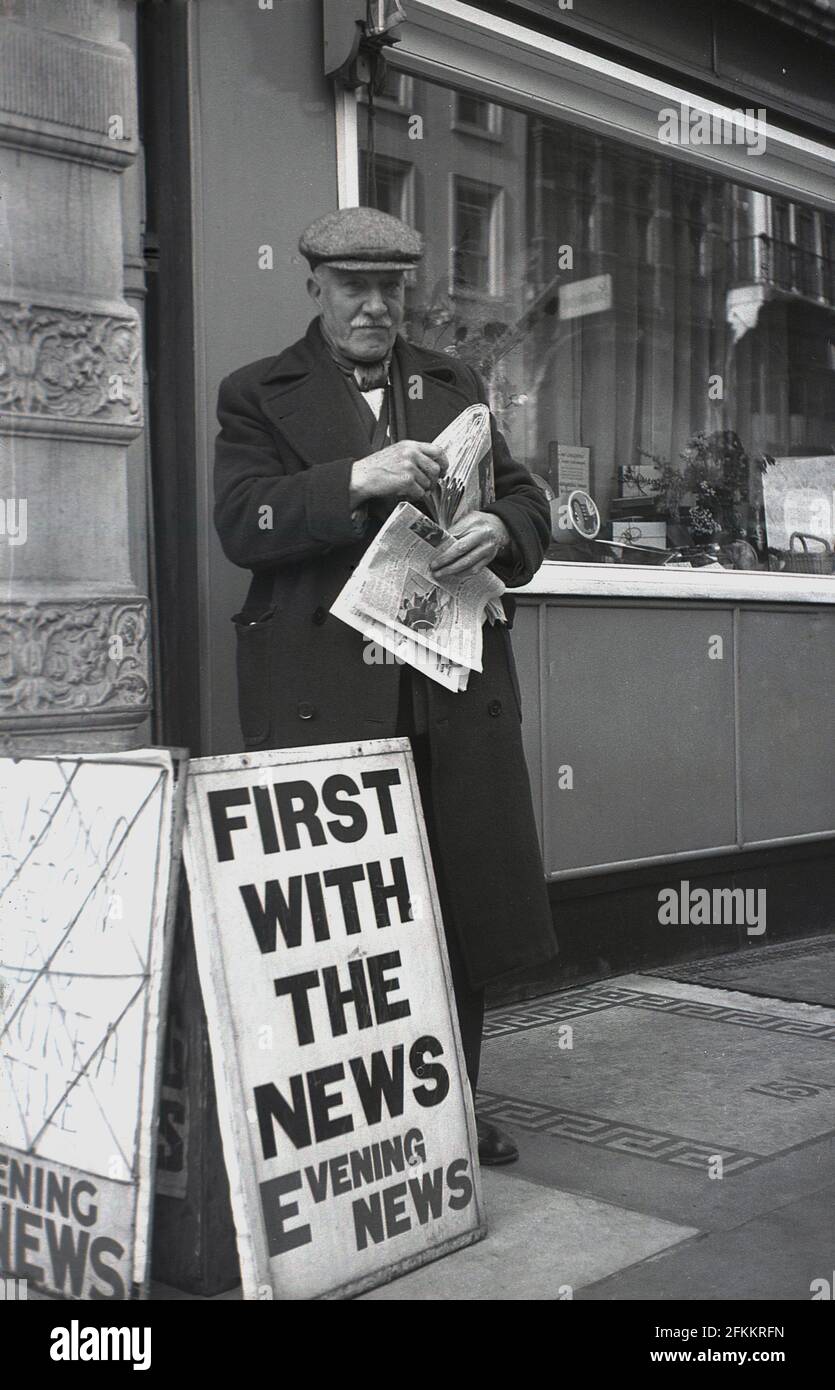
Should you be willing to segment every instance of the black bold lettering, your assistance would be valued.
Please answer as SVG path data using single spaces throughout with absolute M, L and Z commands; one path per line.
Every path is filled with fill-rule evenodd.
M 297 1035 L 300 1045 L 306 1045 L 314 1042 L 314 1032 L 308 996 L 309 991 L 320 984 L 317 972 L 309 971 L 287 977 L 279 978 L 274 981 L 274 988 L 276 997 L 291 996 Z
M 302 1186 L 301 1173 L 293 1172 L 260 1183 L 260 1191 L 268 1253 L 271 1258 L 310 1243 L 312 1236 L 310 1225 L 303 1224 L 287 1230 L 287 1221 L 300 1213 L 298 1203 L 294 1201 L 282 1202 L 282 1197 L 291 1192 L 300 1190 Z
M 285 850 L 295 850 L 301 847 L 297 827 L 303 824 L 306 829 L 312 846 L 322 846 L 326 844 L 326 836 L 316 813 L 318 805 L 318 797 L 314 787 L 308 781 L 298 781 L 274 784 L 274 792 L 278 810 Z M 293 805 L 294 801 L 298 801 L 302 804 L 298 807 Z
M 238 788 L 223 788 L 207 792 L 212 827 L 218 861 L 224 862 L 234 858 L 231 836 L 233 830 L 246 828 L 247 822 L 245 816 L 231 817 L 227 814 L 229 807 L 244 805 L 250 803 L 250 790 L 246 787 Z
M 94 1198 L 97 1194 L 97 1188 L 89 1181 L 84 1178 L 75 1182 L 72 1189 L 71 1198 L 73 1218 L 82 1226 L 90 1227 L 96 1224 L 98 1213 L 98 1209 L 95 1203 L 91 1201 L 85 1208 L 80 1199 L 84 1197 Z
M 47 1218 L 44 1225 L 55 1287 L 63 1294 L 68 1273 L 70 1278 L 70 1291 L 74 1297 L 80 1298 L 83 1294 L 84 1277 L 91 1234 L 86 1230 L 78 1232 L 77 1245 L 73 1228 L 70 1224 L 61 1224 L 59 1236 L 53 1219 Z
M 30 1226 L 40 1230 L 42 1226 L 42 1218 L 40 1214 L 19 1208 L 16 1213 L 14 1268 L 16 1277 L 26 1279 L 34 1283 L 43 1282 L 44 1272 L 41 1267 L 29 1264 L 27 1260 L 27 1251 L 39 1252 L 40 1242 L 38 1237 L 30 1235 L 26 1228 Z
M 309 1166 L 304 1170 L 314 1202 L 318 1204 L 327 1197 L 329 1168 L 327 1161 L 322 1161 L 317 1168 Z
M 400 951 L 394 951 L 367 958 L 367 966 L 377 1025 L 409 1016 L 411 1012 L 408 999 L 389 1002 L 388 995 L 400 987 L 398 979 L 385 980 L 385 972 L 401 965 Z
M 327 828 L 334 839 L 344 843 L 352 843 L 362 839 L 368 828 L 367 817 L 360 803 L 339 799 L 339 794 L 344 793 L 349 797 L 356 797 L 360 795 L 360 789 L 352 779 L 344 774 L 335 774 L 325 780 L 322 787 L 322 801 L 326 809 L 340 819 L 326 822 Z M 341 820 L 348 818 L 348 825 L 342 825 Z
M 384 1189 L 382 1194 L 385 1215 L 386 1233 L 388 1238 L 407 1232 L 411 1229 L 411 1220 L 406 1210 L 407 1187 L 405 1183 L 398 1183 Z
M 349 1059 L 349 1065 L 352 1072 L 367 1123 L 374 1124 L 380 1122 L 384 1098 L 390 1116 L 394 1117 L 402 1114 L 404 1106 L 404 1049 L 402 1044 L 397 1044 L 392 1050 L 392 1057 L 390 1069 L 384 1051 L 375 1051 L 370 1058 L 371 1073 L 369 1078 L 363 1057 Z
M 311 1135 L 302 1075 L 294 1075 L 290 1080 L 292 1102 L 291 1106 L 273 1083 L 262 1084 L 253 1089 L 263 1155 L 265 1159 L 275 1158 L 277 1152 L 274 1125 L 278 1124 L 298 1150 L 311 1144 Z
M 451 1210 L 462 1210 L 469 1204 L 473 1196 L 473 1185 L 467 1173 L 468 1163 L 466 1159 L 461 1158 L 453 1161 L 448 1167 L 446 1175 L 447 1185 L 454 1196 L 450 1196 L 448 1204 Z
M 118 1269 L 114 1269 L 105 1263 L 104 1254 L 112 1255 L 116 1259 L 123 1259 L 125 1251 L 122 1245 L 110 1237 L 100 1236 L 93 1240 L 90 1250 L 90 1262 L 95 1276 L 111 1289 L 111 1293 L 104 1293 L 95 1285 L 91 1286 L 89 1300 L 125 1300 L 126 1291 L 123 1279 Z
M 264 853 L 269 854 L 278 852 L 280 848 L 270 795 L 268 788 L 261 786 L 255 786 L 251 789 L 256 810 Z
M 401 782 L 399 769 L 381 769 L 364 773 L 361 778 L 363 787 L 376 791 L 383 829 L 386 834 L 397 833 L 397 824 L 391 796 L 391 787 Z
M 345 1070 L 341 1062 L 311 1071 L 307 1076 L 307 1085 L 314 1131 L 317 1142 L 322 1142 L 353 1130 L 353 1120 L 350 1114 L 331 1118 L 330 1111 L 343 1102 L 342 1092 L 338 1091 L 328 1094 L 326 1088 L 344 1078 Z
M 431 1173 L 427 1172 L 418 1177 L 409 1178 L 408 1185 L 420 1224 L 425 1226 L 430 1218 L 438 1218 L 443 1212 L 443 1170 L 439 1167 Z
M 373 1193 L 367 1198 L 358 1198 L 352 1204 L 357 1250 L 363 1250 L 367 1247 L 369 1235 L 375 1244 L 380 1244 L 385 1238 L 385 1228 L 383 1220 L 381 1199 L 379 1193 Z
M 277 941 L 277 926 L 280 926 L 285 945 L 289 948 L 299 947 L 301 941 L 302 919 L 302 876 L 294 876 L 288 881 L 289 901 L 285 898 L 284 892 L 278 880 L 272 880 L 265 883 L 263 905 L 254 884 L 239 885 L 239 889 L 261 953 L 266 954 L 276 951 Z
M 336 886 L 339 890 L 343 915 L 345 923 L 346 934 L 357 934 L 361 928 L 354 884 L 364 880 L 365 872 L 362 864 L 333 869 L 324 873 L 323 878 L 326 887 Z
M 434 1082 L 434 1089 L 429 1089 L 425 1083 L 413 1089 L 414 1097 L 421 1106 L 431 1107 L 441 1103 L 448 1094 L 450 1085 L 447 1069 L 441 1064 L 434 1065 L 424 1061 L 426 1056 L 435 1057 L 443 1055 L 443 1047 L 439 1040 L 429 1034 L 420 1038 L 413 1044 L 409 1054 L 409 1063 L 411 1071 L 424 1082 Z
M 369 996 L 365 980 L 363 961 L 352 960 L 348 964 L 351 986 L 344 991 L 340 989 L 338 966 L 325 966 L 322 970 L 322 976 L 333 1037 L 342 1036 L 347 1032 L 348 1026 L 345 1011 L 346 1004 L 353 1004 L 355 1009 L 358 1029 L 364 1029 L 374 1026 Z
M 367 871 L 376 921 L 378 928 L 389 927 L 391 923 L 388 900 L 396 896 L 400 921 L 404 923 L 413 919 L 408 881 L 403 858 L 395 858 L 390 861 L 393 881 L 390 885 L 384 885 L 381 864 L 377 861 L 368 863 Z
M 322 941 L 330 939 L 330 934 L 321 881 L 319 873 L 309 873 L 304 876 L 315 941 Z

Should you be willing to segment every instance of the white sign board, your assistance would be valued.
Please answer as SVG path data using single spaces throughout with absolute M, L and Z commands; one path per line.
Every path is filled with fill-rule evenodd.
M 762 476 L 767 541 L 769 548 L 788 550 L 792 533 L 797 532 L 818 537 L 835 546 L 835 456 L 780 458 L 769 462 Z M 822 547 L 810 543 L 809 550 L 820 554 Z
M 567 493 L 576 489 L 590 491 L 590 447 L 557 444 L 556 451 L 558 494 Z
M 474 1129 L 436 892 L 408 740 L 392 739 L 195 760 L 190 767 L 185 848 L 199 971 L 208 1020 L 222 1138 L 229 1177 L 245 1298 L 303 1299 L 350 1296 L 479 1238 L 484 1232 Z
M 609 310 L 612 306 L 612 277 L 609 273 L 571 282 L 559 288 L 559 320 L 567 320 Z
M 144 750 L 122 755 L 37 757 L 0 761 L 0 1270 L 47 1292 L 75 1299 L 122 1299 L 145 1293 L 156 1120 L 160 1022 L 178 828 L 172 756 L 166 750 Z

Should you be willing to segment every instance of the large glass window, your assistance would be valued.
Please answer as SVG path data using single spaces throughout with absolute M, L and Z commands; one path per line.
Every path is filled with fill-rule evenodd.
M 480 371 L 509 445 L 553 501 L 553 559 L 828 574 L 835 568 L 835 224 L 831 215 L 683 163 L 663 145 L 651 152 L 416 77 L 410 87 L 410 117 L 377 109 L 378 202 L 389 210 L 404 205 L 397 190 L 409 186 L 413 220 L 426 237 L 426 259 L 408 287 L 407 333 L 413 341 L 465 359 Z M 567 504 L 573 492 L 589 494 L 595 508 L 573 511 Z M 361 144 L 367 148 L 365 110 L 360 119 Z

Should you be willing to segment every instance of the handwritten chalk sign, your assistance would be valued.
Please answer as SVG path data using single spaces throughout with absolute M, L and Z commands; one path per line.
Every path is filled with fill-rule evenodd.
M 0 1271 L 49 1293 L 75 1299 L 123 1299 L 146 1293 L 149 1223 L 155 1140 L 160 1021 L 180 816 L 171 754 L 161 749 L 108 756 L 61 756 L 0 761 Z
M 186 864 L 191 888 L 196 949 L 209 1026 L 219 1112 L 246 1298 L 302 1299 L 350 1296 L 479 1238 L 484 1232 L 474 1129 L 438 905 L 411 753 L 403 738 L 195 760 L 187 794 Z

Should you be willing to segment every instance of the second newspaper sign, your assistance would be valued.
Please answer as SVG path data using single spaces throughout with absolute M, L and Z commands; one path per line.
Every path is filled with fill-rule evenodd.
M 221 1124 L 246 1298 L 348 1297 L 479 1238 L 485 1233 L 473 1125 L 440 915 L 412 759 L 406 740 L 385 740 L 196 760 L 191 764 L 186 848 L 198 962 L 209 1024 Z

